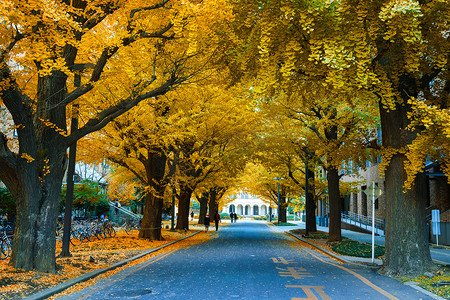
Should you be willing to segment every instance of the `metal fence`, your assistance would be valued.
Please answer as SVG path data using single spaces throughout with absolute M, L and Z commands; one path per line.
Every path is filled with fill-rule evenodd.
M 372 230 L 372 217 L 368 216 L 361 215 L 353 212 L 347 211 L 349 212 L 341 212 L 341 220 L 346 223 L 351 224 L 370 231 Z M 375 224 L 375 233 L 381 235 L 379 236 L 384 236 L 385 230 L 385 221 L 386 220 L 374 218 Z

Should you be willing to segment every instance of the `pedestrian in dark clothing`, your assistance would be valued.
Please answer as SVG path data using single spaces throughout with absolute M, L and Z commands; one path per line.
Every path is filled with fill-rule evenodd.
M 233 222 L 234 216 L 232 211 L 230 214 L 230 219 L 232 224 Z
M 220 218 L 220 214 L 217 212 L 216 212 L 214 220 L 215 220 L 215 223 L 216 231 L 218 231 L 219 224 Z
M 206 231 L 210 230 L 209 229 L 210 223 L 210 219 L 209 214 L 207 214 L 204 219 L 205 232 Z
M 238 217 L 237 218 L 237 214 L 235 213 L 233 213 L 234 217 L 234 222 L 236 222 Z
M 194 217 L 194 213 L 192 210 L 190 216 L 191 214 L 191 221 L 193 221 Z

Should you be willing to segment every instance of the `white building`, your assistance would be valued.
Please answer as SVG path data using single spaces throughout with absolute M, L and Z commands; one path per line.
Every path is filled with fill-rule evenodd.
M 239 215 L 251 217 L 258 216 L 263 216 L 267 215 L 271 212 L 273 215 L 277 215 L 277 210 L 274 208 L 270 209 L 269 201 L 265 201 L 255 196 L 250 195 L 243 193 L 234 196 L 232 201 L 223 207 L 222 213 L 229 213 L 233 211 Z

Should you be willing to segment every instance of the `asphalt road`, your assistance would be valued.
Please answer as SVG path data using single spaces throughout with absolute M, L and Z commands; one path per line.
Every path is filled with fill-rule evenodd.
M 205 243 L 165 254 L 139 265 L 129 268 L 82 291 L 59 299 L 298 299 L 434 299 L 411 287 L 404 285 L 393 279 L 376 274 L 373 269 L 349 264 L 341 264 L 327 257 L 302 246 L 295 240 L 263 223 L 249 222 L 239 222 L 220 227 L 216 237 Z

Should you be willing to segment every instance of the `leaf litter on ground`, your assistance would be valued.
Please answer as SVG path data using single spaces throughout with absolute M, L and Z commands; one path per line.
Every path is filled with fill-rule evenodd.
M 195 224 L 190 224 L 190 231 L 180 230 L 173 231 L 162 229 L 163 241 L 154 241 L 138 238 L 138 231 L 134 230 L 130 236 L 123 231 L 118 231 L 115 237 L 84 243 L 78 246 L 70 246 L 71 257 L 60 258 L 58 256 L 61 251 L 61 243 L 57 241 L 56 254 L 57 273 L 52 274 L 16 269 L 9 265 L 9 259 L 0 261 L 0 299 L 6 299 L 10 300 L 21 299 L 93 271 L 109 267 L 116 263 L 133 257 L 149 250 L 162 246 L 171 242 L 190 235 L 204 228 Z M 138 264 L 163 253 L 204 242 L 213 236 L 212 232 L 207 233 L 203 232 L 192 237 L 183 240 L 140 258 L 132 261 L 123 266 L 99 275 L 92 279 L 74 286 L 51 298 L 75 292 L 93 284 L 98 280 L 112 275 L 127 267 Z

